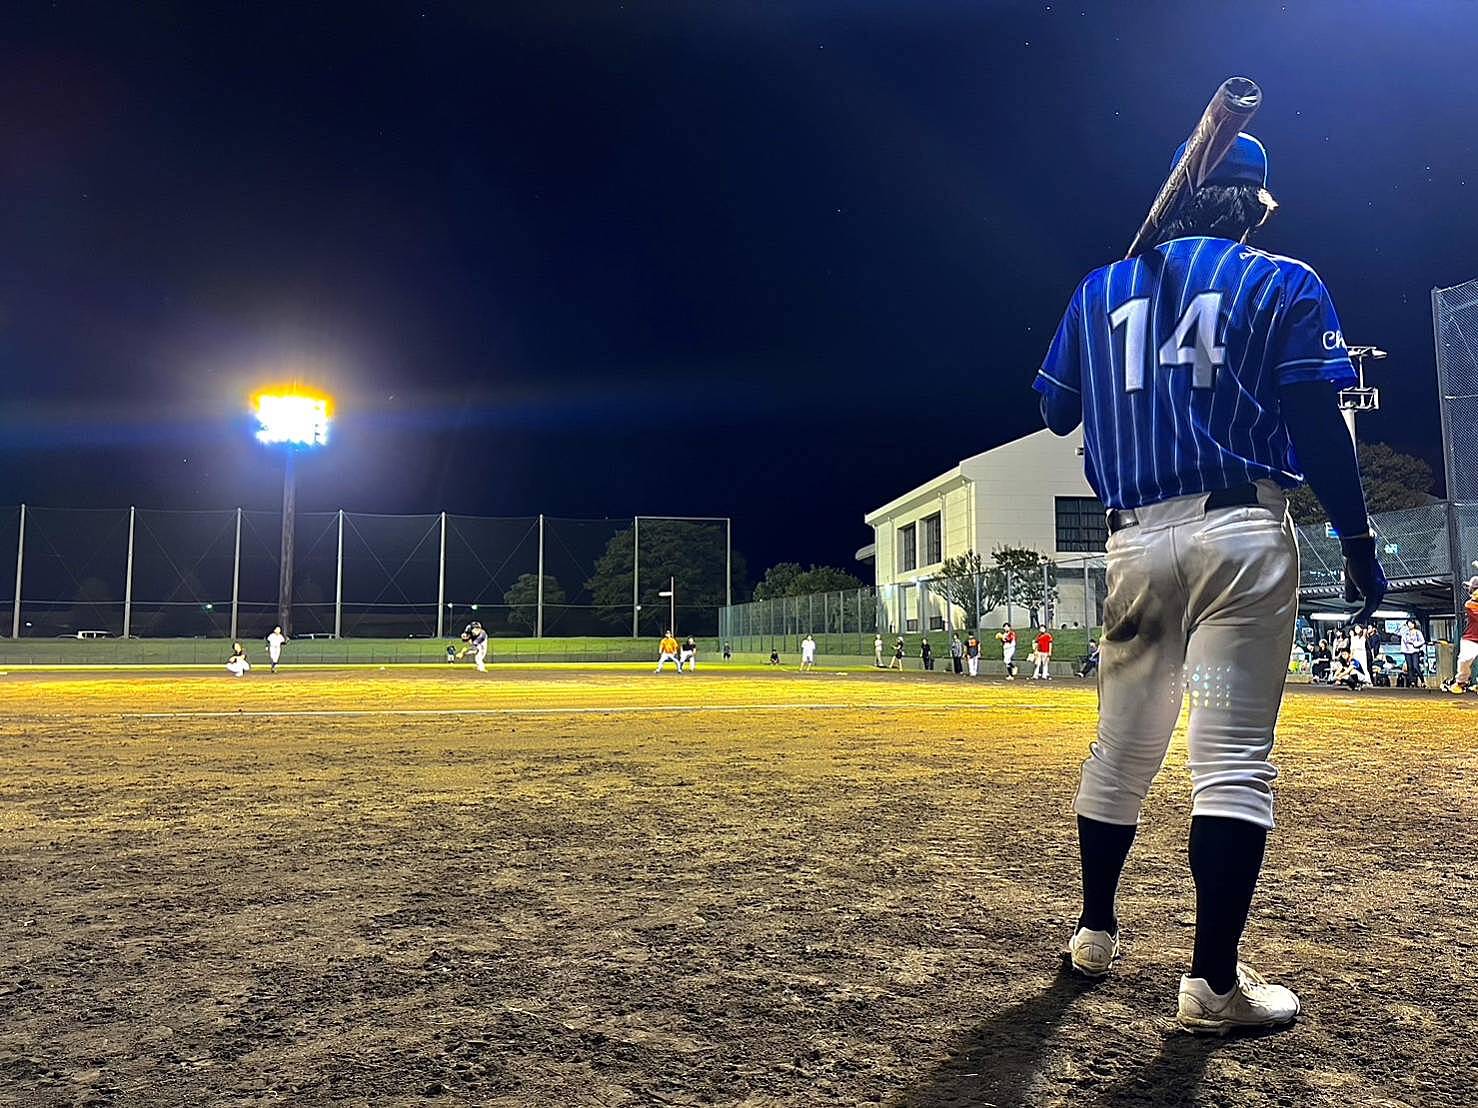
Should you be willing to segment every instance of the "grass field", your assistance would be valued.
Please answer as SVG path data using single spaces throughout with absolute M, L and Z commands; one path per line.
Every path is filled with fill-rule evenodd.
M 592 670 L 408 670 L 281 673 L 8 674 L 0 678 L 0 1103 L 32 1105 L 865 1105 L 1453 1105 L 1470 1103 L 1478 1003 L 1470 986 L 1475 893 L 1475 719 L 1469 704 L 1452 697 L 1291 691 L 1279 736 L 1279 817 L 1245 955 L 1301 992 L 1307 1013 L 1283 1034 L 1206 1042 L 1173 1030 L 1175 982 L 1189 955 L 1192 896 L 1184 860 L 1188 789 L 1180 743 L 1152 794 L 1122 900 L 1127 955 L 1117 975 L 1092 987 L 1061 975 L 1057 954 L 1075 908 L 1076 860 L 1069 798 L 1096 712 L 1090 685 L 932 681 L 915 674 L 735 671 L 656 679 L 643 666 Z

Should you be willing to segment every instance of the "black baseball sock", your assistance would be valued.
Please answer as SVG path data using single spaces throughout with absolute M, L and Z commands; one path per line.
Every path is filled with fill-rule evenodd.
M 1224 994 L 1235 985 L 1238 945 L 1246 923 L 1264 855 L 1267 830 L 1246 820 L 1198 815 L 1191 820 L 1189 860 L 1197 891 L 1196 933 L 1190 977 L 1204 978 L 1215 993 Z
M 1083 910 L 1078 922 L 1080 927 L 1115 933 L 1119 929 L 1115 913 L 1115 899 L 1120 876 L 1137 829 L 1134 825 L 1117 825 L 1094 820 L 1080 815 L 1077 819 L 1082 871 Z

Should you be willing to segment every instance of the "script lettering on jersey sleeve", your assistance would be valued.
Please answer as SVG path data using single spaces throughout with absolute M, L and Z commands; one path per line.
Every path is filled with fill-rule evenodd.
M 1337 388 L 1350 387 L 1356 382 L 1356 375 L 1348 356 L 1346 344 L 1331 297 L 1317 274 L 1304 266 L 1294 270 L 1285 270 L 1281 311 L 1283 317 L 1277 322 L 1270 358 L 1278 384 L 1283 385 L 1312 381 L 1327 381 Z

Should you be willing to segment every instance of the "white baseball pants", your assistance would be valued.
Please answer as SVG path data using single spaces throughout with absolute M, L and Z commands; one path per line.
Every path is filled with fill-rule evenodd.
M 979 658 L 978 654 L 971 656 L 967 656 L 968 676 L 973 677 L 978 676 Z
M 1273 825 L 1272 783 L 1277 771 L 1268 760 L 1283 692 L 1297 609 L 1298 551 L 1284 493 L 1272 482 L 1258 482 L 1259 504 L 1205 511 L 1204 494 L 1177 498 L 1136 510 L 1139 523 L 1116 532 L 1108 539 L 1106 597 L 1100 668 L 1100 723 L 1073 807 L 1078 814 L 1110 824 L 1137 825 L 1142 802 L 1165 757 L 1188 686 L 1191 700 L 1188 741 L 1194 815 L 1240 818 L 1270 829 Z
M 1459 644 L 1458 662 L 1456 674 L 1456 679 L 1459 683 L 1467 684 L 1471 677 L 1474 661 L 1478 659 L 1478 641 L 1462 638 Z

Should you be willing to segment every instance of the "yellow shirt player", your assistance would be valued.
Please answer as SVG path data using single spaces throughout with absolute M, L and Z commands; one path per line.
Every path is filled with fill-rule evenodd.
M 655 673 L 661 673 L 668 661 L 672 662 L 680 674 L 682 671 L 678 656 L 679 646 L 671 631 L 667 630 L 659 643 L 659 660 Z

